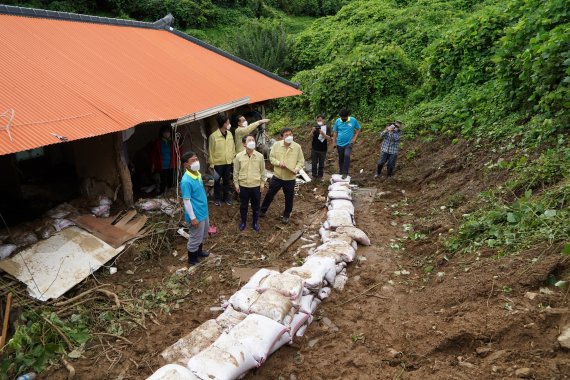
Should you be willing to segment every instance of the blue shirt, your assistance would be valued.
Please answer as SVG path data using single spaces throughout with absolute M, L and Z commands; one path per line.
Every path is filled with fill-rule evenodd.
M 335 122 L 333 127 L 333 131 L 337 133 L 337 146 L 343 147 L 349 145 L 354 135 L 355 131 L 361 128 L 357 120 L 353 117 L 349 117 L 345 123 L 339 117 Z
M 190 171 L 186 171 L 180 183 L 182 198 L 190 200 L 194 213 L 198 222 L 201 222 L 208 218 L 208 206 L 206 193 L 200 173 L 195 176 Z M 190 217 L 184 207 L 184 216 L 186 221 L 190 223 Z
M 161 155 L 162 169 L 169 169 L 170 167 L 171 155 L 171 143 L 169 140 L 161 139 Z

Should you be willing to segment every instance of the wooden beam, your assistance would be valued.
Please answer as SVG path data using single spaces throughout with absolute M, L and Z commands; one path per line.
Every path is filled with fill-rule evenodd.
M 5 305 L 4 316 L 2 326 L 2 334 L 0 337 L 0 348 L 1 350 L 4 346 L 7 339 L 7 334 L 9 322 L 9 316 L 11 308 L 12 302 L 12 294 L 10 291 L 7 296 L 6 307 Z
M 116 162 L 117 167 L 122 187 L 123 199 L 127 207 L 131 207 L 134 205 L 133 194 L 132 181 L 124 153 L 123 141 L 121 132 L 114 133 L 114 146 Z

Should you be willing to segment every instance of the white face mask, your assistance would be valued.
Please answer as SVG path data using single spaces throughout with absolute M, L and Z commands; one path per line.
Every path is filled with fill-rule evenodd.
M 200 162 L 198 161 L 193 162 L 190 166 L 190 170 L 195 171 L 199 171 L 200 169 Z
M 256 145 L 255 141 L 249 141 L 246 143 L 246 147 L 249 149 L 253 149 L 251 150 L 255 149 Z
M 323 122 L 320 121 L 316 123 L 319 125 L 320 126 L 324 125 L 323 124 Z
M 288 136 L 284 138 L 285 143 L 290 144 L 293 142 L 293 136 Z
M 242 127 L 244 127 L 244 128 L 248 126 L 248 121 L 246 120 L 242 123 Z

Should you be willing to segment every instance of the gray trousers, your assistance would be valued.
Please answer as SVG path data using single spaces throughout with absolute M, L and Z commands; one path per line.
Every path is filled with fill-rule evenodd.
M 189 229 L 188 234 L 189 232 L 189 237 L 187 245 L 187 250 L 191 252 L 197 251 L 199 247 L 205 240 L 208 235 L 209 223 L 209 218 L 204 219 L 206 220 L 201 221 L 197 227 L 193 227 L 189 221 L 188 223 Z

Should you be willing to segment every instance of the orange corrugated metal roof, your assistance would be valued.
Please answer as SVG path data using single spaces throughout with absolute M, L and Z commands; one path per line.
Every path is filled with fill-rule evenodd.
M 0 14 L 0 113 L 7 109 L 15 109 L 15 116 L 11 128 L 12 142 L 5 131 L 0 131 L 0 155 L 26 150 L 59 142 L 51 133 L 67 137 L 69 141 L 127 129 L 142 122 L 171 120 L 240 98 L 249 97 L 251 103 L 302 93 L 289 85 L 163 29 L 141 28 L 43 18 L 34 18 Z M 0 119 L 0 127 L 5 126 L 6 119 Z

